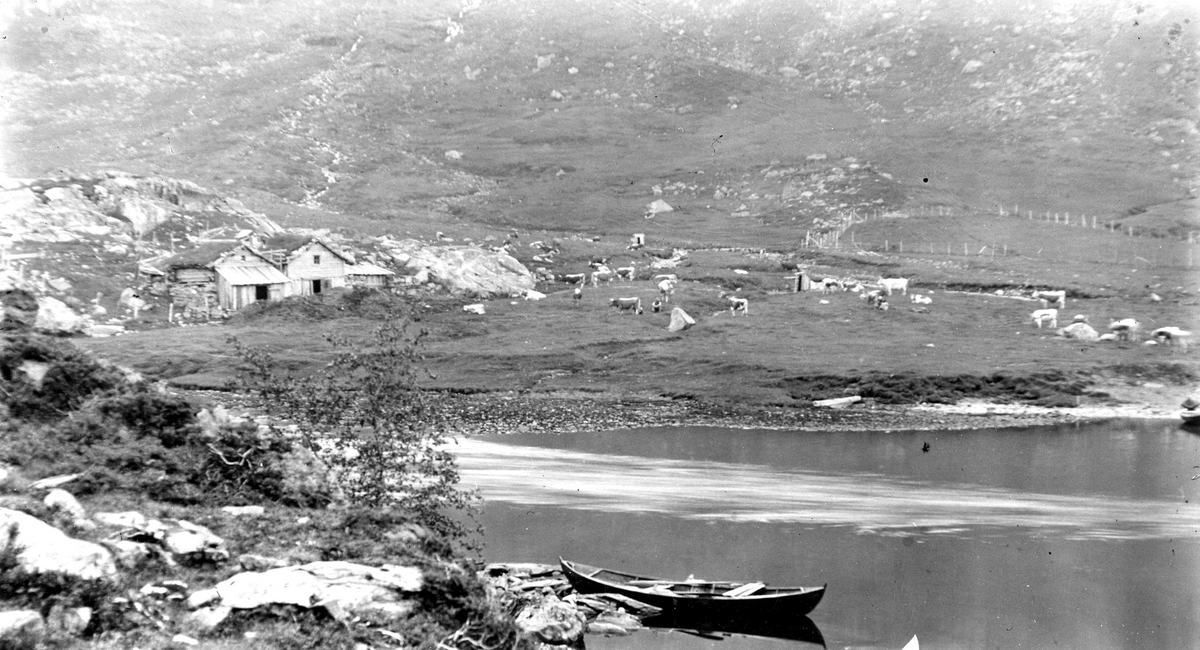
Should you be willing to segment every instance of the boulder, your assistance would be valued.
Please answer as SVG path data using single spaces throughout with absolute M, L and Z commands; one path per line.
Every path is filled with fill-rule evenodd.
M 536 281 L 532 273 L 517 260 L 503 251 L 494 251 L 472 246 L 427 246 L 414 240 L 404 240 L 389 251 L 389 255 L 398 263 L 403 260 L 405 274 L 412 276 L 417 284 L 435 283 L 454 293 L 469 295 L 481 298 L 521 295 L 534 288 Z
M 40 331 L 58 334 L 80 332 L 87 326 L 87 319 L 71 310 L 67 305 L 58 299 L 47 296 L 42 296 L 37 299 L 38 312 L 34 323 L 34 328 Z
M 288 567 L 291 563 L 288 560 L 253 554 L 243 554 L 238 557 L 238 563 L 245 571 L 265 571 L 273 569 Z
M 134 233 L 140 235 L 150 233 L 159 225 L 171 219 L 172 213 L 168 210 L 153 201 L 131 196 L 119 198 L 116 203 L 115 216 L 120 219 L 129 222 Z
M 150 520 L 143 529 L 153 535 L 164 549 L 176 557 L 188 561 L 223 561 L 229 559 L 230 555 L 226 549 L 224 540 L 212 533 L 208 528 L 183 520 L 167 519 L 162 521 Z
M 398 616 L 409 613 L 414 605 L 402 595 L 420 591 L 425 581 L 419 568 L 388 565 L 375 567 L 340 561 L 325 561 L 258 572 L 240 573 L 218 584 L 213 588 L 219 597 L 206 603 L 236 609 L 252 609 L 272 605 L 293 605 L 310 608 L 334 603 L 333 611 L 345 611 L 353 614 L 370 613 Z
M 548 594 L 538 601 L 526 607 L 516 617 L 515 624 L 522 637 L 552 645 L 576 645 L 582 637 L 586 624 L 585 616 L 574 606 L 559 599 L 552 594 Z
M 78 636 L 82 634 L 90 623 L 94 612 L 91 607 L 65 607 L 61 605 L 54 605 L 50 610 L 45 621 L 48 630 L 53 634 L 57 635 Z
M 26 513 L 8 509 L 0 508 L 0 547 L 10 547 L 16 550 L 18 565 L 27 572 L 38 574 L 56 574 L 80 580 L 110 580 L 115 578 L 117 572 L 111 553 L 101 545 L 69 537 L 61 531 Z
M 0 612 L 0 647 L 10 648 L 32 648 L 41 644 L 46 634 L 46 626 L 41 616 L 37 611 L 27 610 L 10 611 Z
M 695 324 L 695 320 L 691 317 L 681 308 L 677 307 L 672 309 L 670 322 L 666 329 L 671 332 L 678 332 L 689 328 Z
M 105 540 L 101 542 L 110 550 L 116 563 L 121 567 L 127 569 L 136 569 L 142 566 L 152 557 L 157 554 L 147 544 L 128 540 Z
M 1076 339 L 1088 341 L 1097 341 L 1100 337 L 1099 332 L 1085 322 L 1075 322 L 1068 326 L 1057 330 L 1055 335 L 1070 339 Z
M 128 528 L 138 528 L 144 526 L 147 520 L 145 516 L 135 510 L 115 513 L 109 512 L 99 512 L 94 514 L 92 519 L 102 525 L 113 527 Z

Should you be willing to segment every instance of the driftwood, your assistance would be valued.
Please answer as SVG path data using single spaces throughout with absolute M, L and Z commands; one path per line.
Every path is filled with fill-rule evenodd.
M 820 400 L 816 400 L 812 403 L 814 407 L 840 408 L 863 400 L 861 396 L 856 395 L 853 396 Z

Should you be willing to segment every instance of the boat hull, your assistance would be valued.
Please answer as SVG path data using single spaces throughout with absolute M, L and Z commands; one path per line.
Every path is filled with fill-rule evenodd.
M 767 621 L 781 617 L 797 617 L 806 615 L 818 605 L 824 595 L 825 587 L 773 588 L 766 593 L 735 597 L 722 596 L 719 592 L 740 586 L 740 583 L 692 583 L 667 581 L 651 577 L 620 573 L 561 560 L 563 572 L 574 589 L 581 593 L 616 593 L 660 609 L 667 615 L 688 618 L 705 617 L 714 623 L 754 621 Z M 627 584 L 631 582 L 652 582 L 699 590 L 712 586 L 712 593 L 678 594 Z

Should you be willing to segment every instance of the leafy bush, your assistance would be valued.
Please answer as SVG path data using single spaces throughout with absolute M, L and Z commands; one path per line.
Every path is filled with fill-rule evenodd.
M 434 396 L 418 388 L 419 346 L 426 333 L 410 333 L 411 316 L 406 311 L 376 329 L 369 349 L 353 350 L 346 339 L 328 336 L 335 349 L 334 359 L 318 374 L 303 377 L 279 375 L 278 365 L 268 353 L 243 346 L 235 340 L 231 341 L 248 368 L 240 377 L 245 389 L 259 393 L 265 403 L 276 406 L 283 417 L 298 424 L 305 447 L 317 450 L 334 471 L 344 496 L 352 504 L 411 513 L 420 524 L 456 540 L 465 540 L 469 533 L 461 521 L 447 514 L 456 510 L 472 517 L 476 494 L 458 489 L 459 476 L 455 459 L 449 451 L 439 422 L 439 411 L 430 403 Z
M 34 335 L 20 335 L 10 338 L 0 350 L 0 397 L 9 410 L 11 417 L 26 420 L 55 420 L 66 416 L 96 394 L 113 390 L 125 381 L 116 368 L 106 367 L 68 343 L 47 337 Z M 40 384 L 28 378 L 22 368 L 26 362 L 42 363 L 48 366 Z

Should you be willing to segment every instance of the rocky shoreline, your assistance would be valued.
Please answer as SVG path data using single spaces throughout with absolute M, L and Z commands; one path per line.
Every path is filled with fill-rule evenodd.
M 868 400 L 837 408 L 765 406 L 720 404 L 691 399 L 675 400 L 655 397 L 500 393 L 442 394 L 436 402 L 437 419 L 446 434 L 460 436 L 519 433 L 563 434 L 572 432 L 683 426 L 808 431 L 861 431 L 962 430 L 1043 426 L 1120 419 L 1143 419 L 1178 420 L 1178 410 L 1159 399 L 1155 403 L 1085 404 L 1075 407 L 1055 407 L 967 400 L 954 404 L 881 404 Z M 262 421 L 262 408 L 252 396 L 212 391 L 181 391 L 197 401 L 223 404 L 233 413 Z

